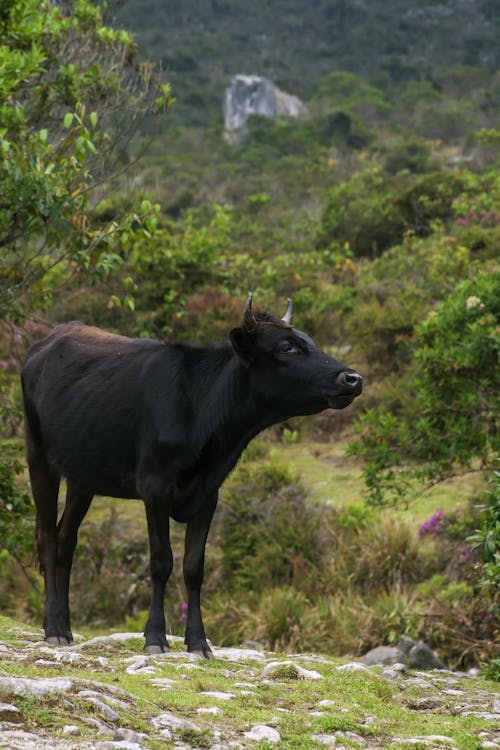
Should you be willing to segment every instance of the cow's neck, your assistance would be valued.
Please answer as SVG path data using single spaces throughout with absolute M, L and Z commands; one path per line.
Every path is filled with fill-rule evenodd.
M 206 383 L 206 390 L 198 394 L 198 435 L 202 446 L 210 442 L 216 442 L 222 450 L 230 450 L 237 446 L 241 452 L 254 436 L 277 420 L 267 407 L 260 405 L 250 391 L 248 370 L 233 352 L 231 347 L 222 351 L 218 350 L 214 353 L 219 367 L 211 383 Z

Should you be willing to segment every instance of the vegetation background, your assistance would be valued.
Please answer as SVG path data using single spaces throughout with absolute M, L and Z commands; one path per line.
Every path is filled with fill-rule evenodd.
M 33 556 L 33 512 L 22 454 L 19 373 L 26 346 L 56 323 L 75 318 L 127 334 L 211 341 L 237 322 L 249 287 L 262 307 L 280 311 L 287 296 L 294 297 L 296 325 L 365 374 L 366 392 L 351 410 L 283 424 L 255 441 L 226 485 L 210 542 L 205 612 L 210 636 L 221 645 L 254 638 L 271 647 L 357 654 L 405 634 L 426 639 L 452 667 L 484 663 L 493 674 L 498 667 L 500 555 L 500 482 L 494 459 L 498 454 L 498 379 L 500 194 L 498 113 L 500 108 L 499 7 L 493 0 L 451 0 L 444 4 L 332 0 L 311 4 L 293 0 L 247 3 L 237 0 L 127 1 L 101 10 L 86 0 L 62 3 L 6 0 L 0 10 L 0 315 L 1 320 L 0 598 L 7 613 L 41 621 L 41 584 Z M 76 556 L 72 592 L 76 627 L 142 626 L 148 601 L 146 532 L 140 504 L 97 499 L 83 527 Z M 246 142 L 236 147 L 223 140 L 222 95 L 236 72 L 264 75 L 308 104 L 307 120 L 250 118 Z M 184 595 L 179 570 L 168 591 L 172 632 L 182 632 Z

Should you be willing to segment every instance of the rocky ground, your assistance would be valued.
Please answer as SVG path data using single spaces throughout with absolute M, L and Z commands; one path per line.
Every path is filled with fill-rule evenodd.
M 414 672 L 401 665 L 376 667 L 315 655 L 279 655 L 252 649 L 215 648 L 215 660 L 202 660 L 186 653 L 180 639 L 173 639 L 171 653 L 160 656 L 144 656 L 141 634 L 117 634 L 79 641 L 70 648 L 49 647 L 40 639 L 41 633 L 13 626 L 0 629 L 0 748 L 11 750 L 143 750 L 159 748 L 222 750 L 244 748 L 410 748 L 474 750 L 481 748 L 500 748 L 500 686 L 474 676 L 440 670 Z

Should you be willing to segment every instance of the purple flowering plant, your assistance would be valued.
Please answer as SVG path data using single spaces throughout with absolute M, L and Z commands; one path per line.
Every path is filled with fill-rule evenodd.
M 439 509 L 425 521 L 420 525 L 418 532 L 419 537 L 423 537 L 429 535 L 435 538 L 437 538 L 445 533 L 450 521 L 443 509 Z

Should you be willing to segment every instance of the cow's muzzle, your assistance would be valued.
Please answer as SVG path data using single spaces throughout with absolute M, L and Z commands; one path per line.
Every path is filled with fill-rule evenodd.
M 330 408 L 338 409 L 342 409 L 349 405 L 355 398 L 361 394 L 363 379 L 360 374 L 352 370 L 342 372 L 336 377 L 335 382 L 337 393 L 327 398 L 328 404 Z
M 353 396 L 359 395 L 362 391 L 362 387 L 363 379 L 361 375 L 354 370 L 341 372 L 337 377 L 336 382 L 338 386 L 345 387 L 347 392 L 351 392 Z

